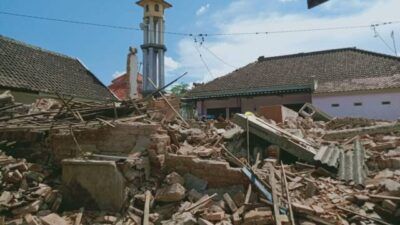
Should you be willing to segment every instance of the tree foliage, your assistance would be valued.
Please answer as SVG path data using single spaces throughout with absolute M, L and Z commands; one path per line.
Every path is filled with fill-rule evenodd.
M 185 95 L 188 92 L 189 88 L 189 84 L 183 83 L 179 83 L 181 84 L 178 84 L 171 88 L 171 93 L 175 94 L 175 95 L 180 97 L 181 96 Z

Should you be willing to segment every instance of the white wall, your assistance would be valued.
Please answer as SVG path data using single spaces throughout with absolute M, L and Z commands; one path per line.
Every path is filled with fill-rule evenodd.
M 335 117 L 361 117 L 375 119 L 395 120 L 400 118 L 400 90 L 394 92 L 389 91 L 385 93 L 367 93 L 351 94 L 351 93 L 340 95 L 313 95 L 312 100 L 313 104 L 322 110 L 331 115 Z M 353 104 L 358 102 L 362 103 L 362 106 L 356 106 Z M 390 105 L 383 105 L 382 102 L 390 102 Z M 339 104 L 339 107 L 332 107 L 332 104 Z

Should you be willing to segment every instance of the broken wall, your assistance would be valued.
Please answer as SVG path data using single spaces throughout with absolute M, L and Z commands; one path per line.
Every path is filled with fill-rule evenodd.
M 117 122 L 114 127 L 108 126 L 104 126 L 100 128 L 85 128 L 72 131 L 82 151 L 87 152 L 117 155 L 127 155 L 136 151 L 142 151 L 148 148 L 150 144 L 154 144 L 153 135 L 157 135 L 157 133 L 161 128 L 161 124 L 146 124 L 137 122 L 133 123 L 123 123 Z M 61 161 L 62 159 L 75 157 L 78 151 L 78 148 L 69 130 L 59 130 L 57 131 L 52 131 L 50 135 L 50 145 L 56 161 Z
M 184 156 L 173 154 L 167 154 L 165 162 L 165 167 L 168 172 L 176 172 L 182 175 L 184 175 L 188 173 L 193 175 L 208 182 L 208 188 L 215 188 L 232 186 L 242 184 L 245 186 L 248 184 L 248 180 L 242 172 L 240 168 L 232 168 L 228 163 L 224 161 L 206 160 L 200 159 L 195 156 Z

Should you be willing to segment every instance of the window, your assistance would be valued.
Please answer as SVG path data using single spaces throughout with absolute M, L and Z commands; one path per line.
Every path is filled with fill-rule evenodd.
M 149 5 L 146 5 L 145 8 L 146 8 L 146 12 L 149 12 Z
M 339 107 L 340 105 L 341 104 L 333 103 L 335 104 L 331 104 L 331 107 Z
M 157 3 L 155 6 L 155 11 L 158 12 L 160 11 L 159 5 Z
M 363 105 L 362 102 L 356 102 L 355 101 L 354 106 L 362 106 Z
M 391 105 L 391 102 L 389 101 L 384 101 L 383 100 L 382 105 Z

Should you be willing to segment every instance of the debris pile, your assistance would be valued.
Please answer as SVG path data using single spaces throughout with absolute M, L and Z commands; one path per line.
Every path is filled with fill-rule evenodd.
M 144 99 L 113 103 L 90 103 L 64 99 L 60 95 L 58 99 L 42 99 L 23 110 L 15 111 L 19 104 L 8 101 L 0 111 L 0 149 L 1 182 L 0 189 L 0 224 L 31 224 L 35 225 L 76 224 L 158 224 L 169 225 L 192 224 L 245 225 L 261 224 L 398 224 L 400 216 L 400 123 L 360 119 L 333 119 L 311 105 L 304 106 L 298 118 L 291 117 L 280 123 L 253 116 L 237 114 L 232 121 L 186 121 L 175 107 L 177 99 L 164 96 L 160 99 Z M 40 138 L 32 138 L 32 134 L 40 134 Z

